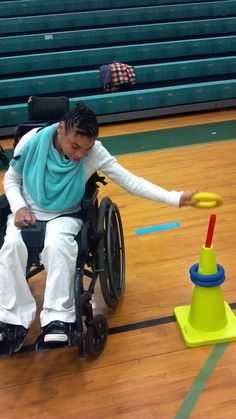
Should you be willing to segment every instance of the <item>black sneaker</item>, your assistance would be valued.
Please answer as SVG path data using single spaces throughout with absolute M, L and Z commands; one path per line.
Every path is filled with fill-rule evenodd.
M 74 328 L 74 323 L 68 323 L 61 321 L 56 320 L 51 322 L 46 326 L 42 327 L 41 332 L 36 342 L 36 350 L 51 348 L 65 346 L 72 346 L 73 344 L 74 332 L 73 334 Z
M 20 325 L 8 324 L 9 323 L 0 322 L 0 356 L 10 356 L 14 353 L 20 350 L 23 345 L 25 339 L 28 331 L 26 328 Z

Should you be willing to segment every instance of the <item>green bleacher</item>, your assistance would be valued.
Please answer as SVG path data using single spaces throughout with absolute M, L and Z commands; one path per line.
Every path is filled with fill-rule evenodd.
M 9 36 L 1 36 L 0 53 L 20 53 L 28 51 L 32 52 L 38 50 L 49 50 L 63 48 L 68 48 L 90 46 L 91 48 L 96 45 L 127 44 L 127 42 L 146 41 L 160 41 L 164 39 L 176 39 L 177 37 L 186 38 L 194 36 L 198 36 L 200 30 L 201 36 L 205 36 L 219 34 L 231 34 L 236 27 L 236 17 L 224 18 L 171 22 L 110 27 L 90 29 L 45 33 Z
M 125 108 L 126 112 L 131 112 L 150 109 L 160 108 L 179 105 L 183 105 L 187 103 L 198 104 L 197 110 L 201 111 L 201 103 L 206 103 L 210 100 L 226 100 L 236 96 L 236 80 L 232 79 L 227 81 L 218 81 L 203 83 L 197 83 L 167 87 L 147 89 L 131 92 L 118 92 L 111 94 L 83 96 L 75 98 L 71 98 L 70 102 L 72 107 L 80 100 L 85 102 L 97 115 L 107 115 L 119 113 L 125 102 Z M 17 121 L 27 121 L 27 108 L 26 104 L 19 104 L 18 106 L 12 105 L 1 107 L 1 114 L 0 123 L 7 119 L 12 126 Z
M 151 22 L 155 21 L 159 22 L 164 21 L 178 20 L 200 18 L 211 18 L 228 16 L 236 13 L 236 2 L 232 0 L 226 3 L 224 7 L 221 6 L 221 1 L 215 1 L 210 10 L 208 3 L 198 3 L 197 5 L 193 3 L 185 4 L 176 4 L 159 6 L 141 7 L 127 7 L 125 10 L 121 9 L 99 10 L 86 12 L 77 11 L 64 13 L 55 13 L 36 16 L 26 16 L 6 18 L 1 22 L 0 29 L 0 34 L 28 33 L 32 32 L 49 30 L 74 29 L 89 27 L 110 26 L 130 23 Z
M 79 90 L 84 96 L 84 91 L 90 90 L 91 92 L 95 90 L 99 91 L 101 89 L 100 70 L 93 70 L 91 71 L 71 72 L 59 74 L 28 77 L 21 77 L 4 80 L 0 80 L 0 99 L 9 98 L 13 98 L 17 96 L 21 96 L 23 90 L 25 95 L 30 96 L 32 91 L 37 95 L 45 95 L 49 91 L 52 93 L 60 92 L 62 93 Z M 147 83 L 154 83 L 161 85 L 163 81 L 179 80 L 189 78 L 202 77 L 203 72 L 205 77 L 227 75 L 236 73 L 236 55 L 228 57 L 214 58 L 196 60 L 180 61 L 168 63 L 141 65 L 136 65 L 136 78 L 137 86 Z
M 29 96 L 34 95 L 54 96 L 65 95 L 69 97 L 71 106 L 81 99 L 95 111 L 101 123 L 198 110 L 215 109 L 236 106 L 236 0 L 209 1 L 175 0 L 114 0 L 66 1 L 32 0 L 1 0 L 0 8 L 0 135 L 11 129 L 18 123 L 27 121 L 27 101 Z M 123 87 L 119 92 L 104 94 L 100 77 L 99 66 L 115 62 L 124 62 L 135 67 L 136 73 L 136 85 Z
M 145 2 L 142 0 L 121 0 L 91 0 L 87 1 L 81 0 L 41 0 L 20 0 L 6 1 L 3 0 L 0 4 L 0 17 L 6 17 L 32 15 L 39 15 L 43 13 L 47 13 L 49 14 L 57 12 L 57 13 L 62 12 L 96 10 L 131 7 L 159 5 L 185 3 L 183 4 L 191 3 L 195 3 L 191 0 L 173 0 L 169 1 L 163 0 L 146 0 Z M 209 0 L 198 0 L 198 4 Z M 13 1 L 14 1 L 14 8 L 13 5 Z M 220 0 L 223 1 L 227 0 Z
M 20 73 L 29 73 L 34 74 L 38 72 L 46 72 L 55 69 L 60 70 L 72 68 L 75 70 L 90 66 L 92 67 L 96 66 L 97 68 L 104 63 L 116 61 L 127 61 L 132 64 L 147 62 L 159 62 L 164 59 L 169 62 L 170 59 L 176 60 L 182 58 L 187 58 L 194 56 L 206 57 L 215 55 L 220 56 L 223 54 L 232 54 L 236 53 L 236 34 L 229 36 L 223 36 L 211 38 L 198 38 L 157 43 L 150 43 L 130 45 L 67 51 L 11 56 L 0 58 L 0 66 L 2 75 L 10 75 Z

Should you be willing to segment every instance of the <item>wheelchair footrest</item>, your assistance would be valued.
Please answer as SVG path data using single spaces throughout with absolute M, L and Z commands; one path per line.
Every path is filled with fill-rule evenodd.
M 68 341 L 66 342 L 44 342 L 44 340 L 40 340 L 40 341 L 37 340 L 35 344 L 35 350 L 37 351 L 41 351 L 49 349 L 53 349 L 65 347 L 69 347 L 74 346 L 74 343 Z
M 55 335 L 55 339 L 53 339 L 54 335 L 51 331 L 47 326 L 43 328 L 41 333 L 38 337 L 35 343 L 35 350 L 38 351 L 42 350 L 49 349 L 64 347 L 69 347 L 74 345 L 75 339 L 75 331 L 71 323 L 71 327 L 70 327 L 65 335 L 62 334 L 63 337 L 61 340 L 60 335 L 56 334 Z M 56 324 L 61 323 L 56 321 L 50 323 L 49 326 L 50 327 L 56 323 Z
M 0 356 L 3 357 L 9 357 L 20 350 L 24 343 L 28 330 L 23 327 L 24 326 L 8 324 L 3 322 L 0 322 Z

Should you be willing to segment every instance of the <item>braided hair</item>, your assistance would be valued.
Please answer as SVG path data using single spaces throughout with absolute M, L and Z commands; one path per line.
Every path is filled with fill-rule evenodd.
M 92 138 L 97 138 L 99 129 L 97 119 L 95 115 L 92 110 L 87 107 L 83 102 L 78 102 L 73 110 L 69 111 L 65 116 L 63 120 L 65 125 L 65 133 L 72 129 L 75 133 Z

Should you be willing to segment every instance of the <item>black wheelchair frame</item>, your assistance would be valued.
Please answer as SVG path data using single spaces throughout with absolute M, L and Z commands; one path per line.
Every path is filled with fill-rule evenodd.
M 106 317 L 101 314 L 93 315 L 92 300 L 96 283 L 99 276 L 101 289 L 104 300 L 108 307 L 114 309 L 122 297 L 125 289 L 125 252 L 123 231 L 120 213 L 116 204 L 108 197 L 104 197 L 99 206 L 98 197 L 99 182 L 106 184 L 104 178 L 95 173 L 87 182 L 85 194 L 81 203 L 81 217 L 84 223 L 76 239 L 78 244 L 78 252 L 74 284 L 74 291 L 76 318 L 73 334 L 67 346 L 77 345 L 80 358 L 84 357 L 86 353 L 89 357 L 96 358 L 101 354 L 106 344 L 108 333 L 108 325 Z M 28 262 L 26 276 L 27 281 L 44 269 L 39 257 L 43 247 L 45 223 L 41 222 L 35 227 L 22 229 L 22 235 L 28 250 Z M 0 248 L 3 243 L 6 229 L 7 217 L 11 212 L 6 196 L 2 195 L 0 199 Z M 42 333 L 37 340 L 35 346 L 36 350 L 44 349 L 43 342 L 44 335 Z M 85 277 L 90 280 L 89 287 L 85 288 Z

